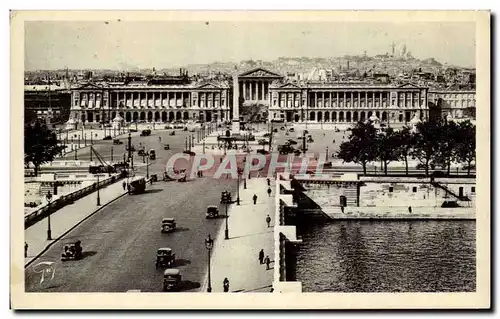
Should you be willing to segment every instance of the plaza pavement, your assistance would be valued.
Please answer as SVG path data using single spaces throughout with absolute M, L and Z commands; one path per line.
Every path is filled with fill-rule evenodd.
M 273 280 L 274 254 L 274 238 L 273 231 L 274 219 L 270 222 L 271 227 L 267 228 L 266 219 L 268 213 L 273 219 L 274 213 L 275 194 L 267 195 L 267 182 L 265 178 L 251 178 L 247 183 L 247 189 L 244 189 L 243 182 L 240 186 L 240 207 L 235 203 L 229 206 L 229 216 L 228 220 L 229 240 L 224 239 L 225 223 L 221 224 L 212 252 L 211 261 L 211 280 L 212 292 L 223 292 L 223 278 L 228 278 L 230 285 L 230 292 L 270 292 Z M 271 261 L 270 269 L 266 271 L 266 265 L 259 263 L 258 256 L 261 248 Z M 208 284 L 208 277 L 204 282 L 200 292 L 206 292 Z M 258 195 L 257 204 L 253 204 L 253 194 Z M 275 182 L 271 178 L 271 190 L 275 189 Z M 231 198 L 236 199 L 237 195 L 233 193 Z M 225 207 L 220 213 L 225 215 Z
M 122 187 L 123 180 L 118 180 L 117 182 L 99 190 L 100 194 L 100 200 L 101 206 L 97 206 L 97 192 L 94 192 L 72 203 L 67 205 L 51 214 L 51 227 L 53 240 L 47 240 L 47 236 L 48 218 L 45 218 L 31 226 L 25 230 L 25 241 L 28 245 L 28 249 L 27 258 L 25 258 L 25 266 L 29 263 L 47 248 L 55 242 L 62 236 L 80 222 L 101 208 L 118 198 L 126 194 Z

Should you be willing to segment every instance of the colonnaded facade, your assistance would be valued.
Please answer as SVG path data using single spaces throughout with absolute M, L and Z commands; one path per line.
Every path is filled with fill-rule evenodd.
M 309 83 L 303 84 L 274 82 L 270 88 L 271 96 L 270 119 L 282 119 L 287 122 L 338 123 L 353 123 L 375 117 L 382 123 L 406 124 L 416 115 L 422 120 L 428 119 L 427 95 L 428 89 L 409 84 L 399 86 L 381 85 L 375 85 L 367 83 Z
M 138 84 L 89 83 L 72 89 L 72 96 L 71 117 L 79 122 L 90 123 L 109 122 L 119 115 L 128 123 L 140 121 L 153 122 L 169 122 L 180 120 L 221 121 L 230 118 L 231 90 L 229 84 L 225 82 L 196 84 L 192 83 L 176 85 L 162 84 L 155 84 L 150 82 Z
M 428 87 L 420 87 L 413 84 L 393 85 L 367 83 L 311 82 L 287 82 L 282 75 L 260 68 L 238 74 L 239 94 L 239 107 L 245 108 L 250 105 L 262 105 L 268 110 L 268 121 L 276 120 L 298 123 L 353 123 L 375 117 L 382 123 L 401 125 L 408 123 L 416 116 L 422 120 L 429 118 L 429 97 L 434 101 L 445 93 L 436 91 L 430 94 Z M 231 81 L 193 82 L 186 78 L 171 77 L 171 80 L 153 80 L 124 83 L 88 83 L 72 89 L 71 110 L 71 118 L 84 123 L 109 122 L 119 115 L 127 122 L 145 121 L 150 122 L 170 122 L 178 120 L 197 120 L 207 122 L 231 120 L 233 104 Z M 452 112 L 458 116 L 470 114 L 475 107 L 475 92 L 461 92 L 460 104 L 468 113 Z M 451 107 L 457 103 L 453 101 Z

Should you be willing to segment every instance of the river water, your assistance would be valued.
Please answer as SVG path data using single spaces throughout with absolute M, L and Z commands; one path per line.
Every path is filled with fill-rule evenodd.
M 296 279 L 302 282 L 303 292 L 445 292 L 476 291 L 476 250 L 475 246 L 476 228 L 475 221 L 336 221 L 327 223 L 302 226 L 297 230 L 303 239 L 303 244 L 299 245 L 297 254 Z

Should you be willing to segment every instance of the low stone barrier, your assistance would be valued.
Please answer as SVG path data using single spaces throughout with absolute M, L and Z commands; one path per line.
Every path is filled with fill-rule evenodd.
M 38 221 L 49 215 L 68 204 L 85 196 L 97 190 L 97 182 L 85 187 L 77 190 L 68 194 L 59 197 L 53 201 L 49 203 L 44 204 L 40 207 L 33 211 L 26 213 L 24 217 L 25 225 L 25 229 L 29 227 Z M 99 189 L 109 185 L 115 182 L 119 179 L 119 174 L 115 174 L 110 177 L 99 182 Z

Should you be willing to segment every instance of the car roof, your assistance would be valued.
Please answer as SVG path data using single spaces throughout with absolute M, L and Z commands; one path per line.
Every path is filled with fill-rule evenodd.
M 163 218 L 162 221 L 175 221 L 175 218 Z
M 164 275 L 178 275 L 180 274 L 180 270 L 178 269 L 173 268 L 169 268 L 164 271 Z
M 165 247 L 163 248 L 159 248 L 158 251 L 172 251 L 172 249 L 170 248 Z
M 214 205 L 208 205 L 207 208 L 218 208 L 218 206 Z

